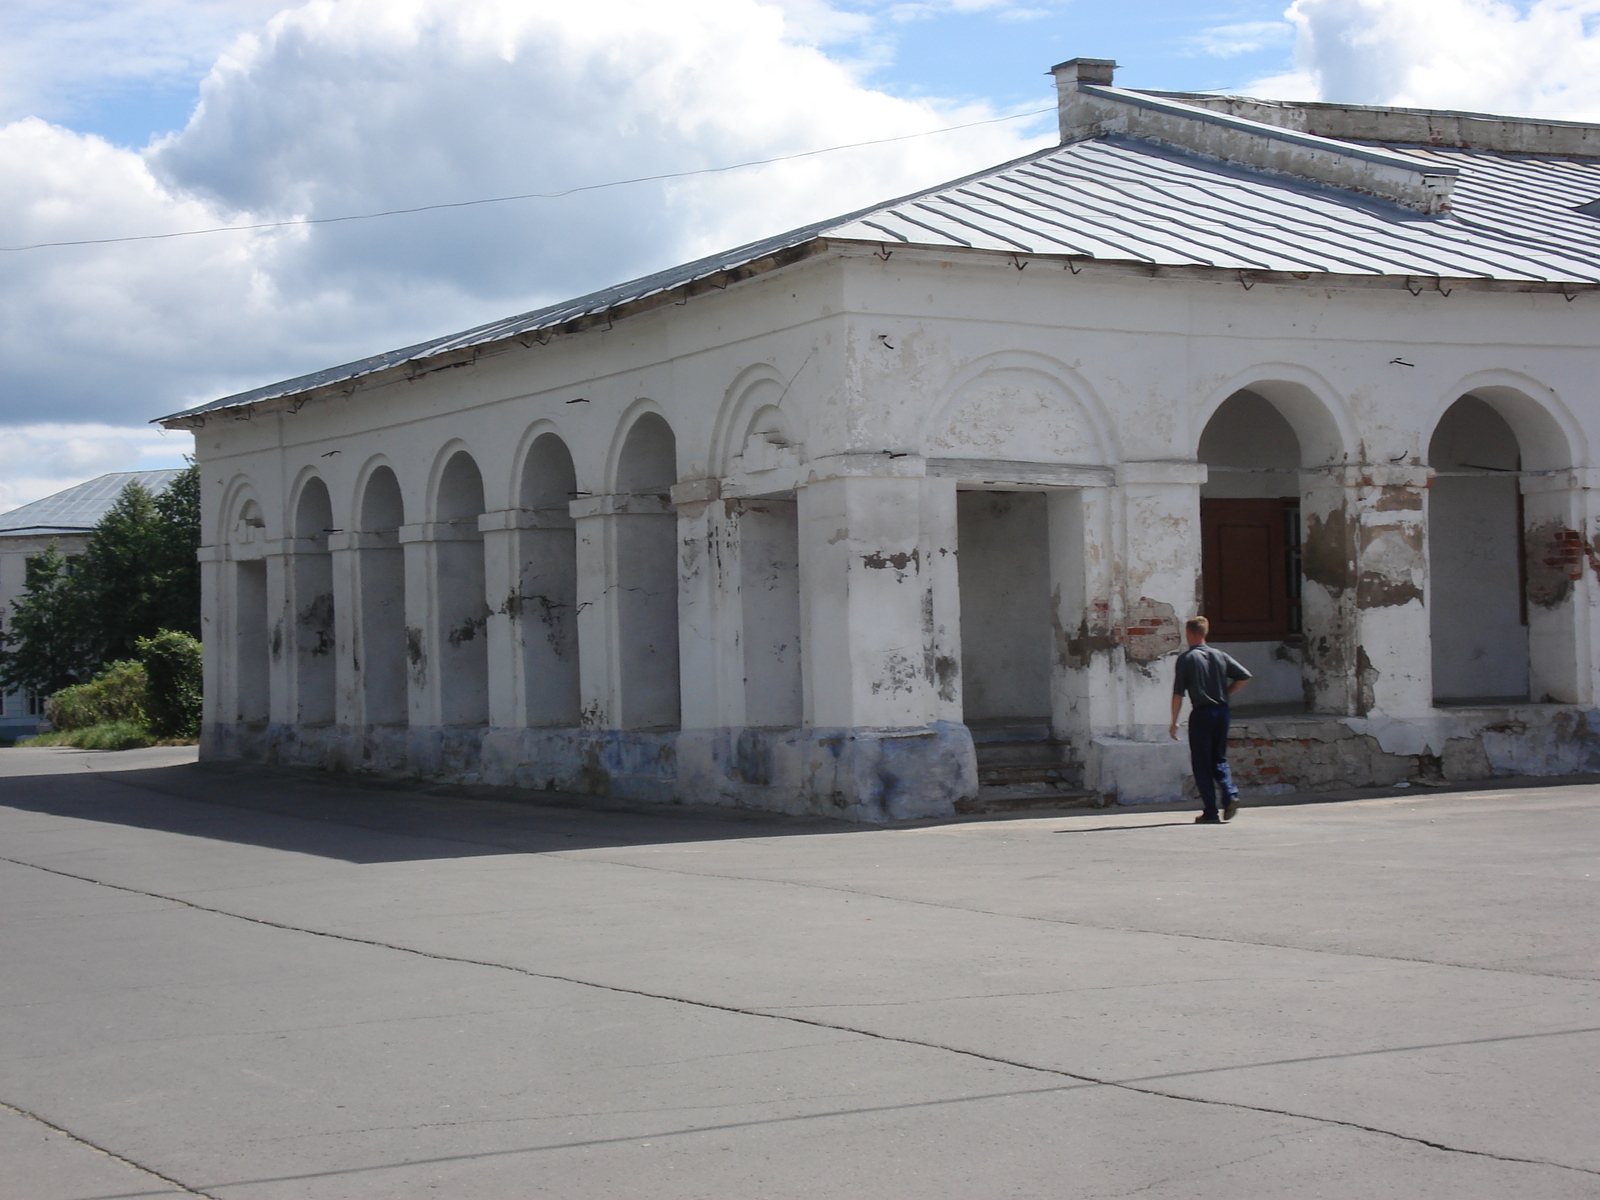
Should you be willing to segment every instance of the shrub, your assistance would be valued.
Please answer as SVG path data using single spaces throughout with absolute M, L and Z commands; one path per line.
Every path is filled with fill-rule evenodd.
M 144 726 L 132 721 L 120 720 L 96 724 L 88 727 L 47 733 L 19 740 L 18 745 L 31 746 L 65 746 L 96 750 L 122 750 L 153 745 L 156 741 Z
M 130 722 L 140 725 L 145 724 L 149 701 L 147 674 L 144 665 L 135 661 L 118 661 L 110 664 L 89 682 L 67 687 L 55 693 L 46 702 L 46 717 L 57 730 L 68 731 L 85 729 L 111 722 Z
M 152 734 L 161 739 L 194 738 L 199 732 L 202 709 L 202 649 L 199 641 L 185 633 L 163 629 L 152 637 L 138 639 L 136 646 L 147 680 L 146 722 Z

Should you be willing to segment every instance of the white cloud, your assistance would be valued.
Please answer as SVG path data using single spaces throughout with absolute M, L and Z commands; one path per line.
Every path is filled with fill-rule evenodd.
M 0 6 L 0 121 L 32 116 L 64 120 L 82 111 L 85 105 L 116 93 L 130 84 L 169 84 L 185 88 L 204 75 L 220 51 L 240 33 L 284 7 L 282 0 L 8 0 Z
M 1463 109 L 1517 115 L 1600 120 L 1600 0 L 1534 0 L 1517 5 L 1496 0 L 1296 0 L 1285 15 L 1297 26 L 1296 72 L 1251 84 L 1254 94 L 1387 105 Z
M 203 83 L 199 108 L 186 128 L 138 154 L 33 118 L 0 127 L 0 225 L 6 245 L 177 230 L 300 216 L 320 217 L 563 187 L 740 161 L 942 127 L 995 114 L 897 99 L 869 88 L 817 44 L 854 35 L 847 12 L 830 25 L 823 5 L 805 0 L 596 0 L 580 5 L 522 0 L 320 0 L 279 14 L 226 49 Z M 672 183 L 630 186 L 578 197 L 329 226 L 0 254 L 0 423 L 52 419 L 122 426 L 205 399 L 549 302 L 962 173 L 1044 143 L 1019 122 Z
M 193 441 L 190 434 L 154 429 L 147 426 L 123 428 L 102 424 L 43 424 L 10 427 L 0 439 L 0 514 L 107 472 L 163 469 L 184 466 L 184 456 L 193 452 Z
M 1216 26 L 1205 29 L 1191 41 L 1195 53 L 1218 57 L 1232 57 L 1290 43 L 1295 36 L 1295 27 L 1286 21 L 1259 21 Z

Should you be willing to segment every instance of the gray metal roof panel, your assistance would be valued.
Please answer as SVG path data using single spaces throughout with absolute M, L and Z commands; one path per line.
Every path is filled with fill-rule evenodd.
M 107 474 L 22 506 L 0 515 L 0 536 L 32 536 L 86 532 L 92 529 L 112 506 L 128 484 L 136 482 L 152 493 L 159 493 L 181 472 L 177 469 Z
M 1456 175 L 1450 212 L 1435 217 L 1337 188 L 1210 159 L 1155 142 L 1111 134 L 1057 146 L 922 192 L 807 226 L 576 298 L 444 337 L 237 394 L 162 419 L 171 420 L 293 396 L 431 357 L 534 334 L 688 285 L 821 239 L 1056 256 L 1167 267 L 1562 284 L 1600 284 L 1600 224 L 1578 207 L 1600 196 L 1600 160 L 1406 145 L 1371 147 L 1374 158 L 1401 158 L 1424 171 Z

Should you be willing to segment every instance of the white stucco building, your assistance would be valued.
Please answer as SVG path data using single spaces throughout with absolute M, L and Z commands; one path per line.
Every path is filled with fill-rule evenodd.
M 11 623 L 14 604 L 25 591 L 28 561 L 53 546 L 69 560 L 85 550 L 91 532 L 130 483 L 137 483 L 153 494 L 163 491 L 180 472 L 174 469 L 105 474 L 0 515 L 0 622 Z M 36 733 L 43 716 L 43 697 L 18 691 L 0 693 L 0 743 Z
M 1112 63 L 1079 59 L 1058 67 L 1062 145 L 970 178 L 528 315 L 228 398 L 163 420 L 195 431 L 205 493 L 206 754 L 473 781 L 816 812 L 876 821 L 1042 799 L 1160 801 L 1182 793 L 1187 750 L 1165 739 L 1171 665 L 1183 618 L 1205 608 L 1219 641 L 1258 673 L 1236 725 L 1236 767 L 1247 787 L 1285 788 L 1600 769 L 1595 656 L 1600 415 L 1600 126 L 1447 113 L 1126 91 L 1112 86 Z

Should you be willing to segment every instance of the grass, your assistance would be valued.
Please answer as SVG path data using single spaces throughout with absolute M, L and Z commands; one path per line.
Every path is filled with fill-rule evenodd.
M 17 742 L 17 746 L 66 746 L 94 750 L 121 750 L 158 745 L 158 740 L 140 724 L 126 719 L 97 724 L 86 728 L 52 732 L 21 739 Z

